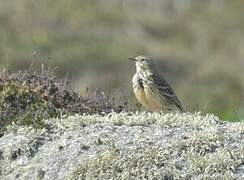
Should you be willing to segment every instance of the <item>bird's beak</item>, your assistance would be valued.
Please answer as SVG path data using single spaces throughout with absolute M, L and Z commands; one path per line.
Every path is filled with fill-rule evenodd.
M 136 61 L 136 58 L 134 57 L 129 57 L 128 59 L 132 61 Z

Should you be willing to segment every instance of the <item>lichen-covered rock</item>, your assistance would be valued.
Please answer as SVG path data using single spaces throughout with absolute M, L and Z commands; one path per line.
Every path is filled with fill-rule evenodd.
M 53 119 L 45 120 L 45 125 L 43 129 L 35 129 L 29 126 L 23 126 L 15 125 L 9 126 L 4 135 L 0 139 L 0 179 L 139 179 L 244 179 L 244 122 L 233 123 L 221 122 L 216 116 L 210 115 L 202 115 L 199 113 L 172 114 L 146 113 L 112 113 L 103 116 L 97 115 L 72 116 L 65 118 Z

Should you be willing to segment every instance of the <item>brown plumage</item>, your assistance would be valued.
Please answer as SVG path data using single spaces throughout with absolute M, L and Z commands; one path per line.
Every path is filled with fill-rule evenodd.
M 183 112 L 184 110 L 181 104 L 174 91 L 166 80 L 162 75 L 158 74 L 153 65 L 150 59 L 144 56 L 138 56 L 133 58 L 128 58 L 131 60 L 135 61 L 136 65 L 136 72 L 132 80 L 133 87 L 133 91 L 137 99 L 142 105 L 144 107 L 149 111 L 158 112 L 162 111 L 166 112 L 177 111 Z

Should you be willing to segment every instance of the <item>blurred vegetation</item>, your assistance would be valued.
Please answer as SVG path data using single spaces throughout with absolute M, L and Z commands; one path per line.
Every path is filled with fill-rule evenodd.
M 93 94 L 82 97 L 72 91 L 66 79 L 60 80 L 56 80 L 52 73 L 48 71 L 44 71 L 40 74 L 33 73 L 29 71 L 14 73 L 9 73 L 6 71 L 0 72 L 0 135 L 4 132 L 6 125 L 14 123 L 21 125 L 30 125 L 36 128 L 44 128 L 45 126 L 43 119 L 56 118 L 63 115 L 84 114 L 106 114 L 112 112 L 120 112 L 124 107 L 119 105 L 114 105 L 102 94 Z
M 39 71 L 42 63 L 49 67 L 57 67 L 56 72 L 62 78 L 67 72 L 72 79 L 73 87 L 77 92 L 83 94 L 86 88 L 102 90 L 107 94 L 117 97 L 123 95 L 132 105 L 135 101 L 132 93 L 130 80 L 135 70 L 134 65 L 127 61 L 127 57 L 140 54 L 145 54 L 154 58 L 160 70 L 172 84 L 184 106 L 190 111 L 197 111 L 212 112 L 217 114 L 224 120 L 239 120 L 244 118 L 244 74 L 243 70 L 244 64 L 244 26 L 242 22 L 244 18 L 243 8 L 244 2 L 240 0 L 231 1 L 225 0 L 220 1 L 166 0 L 161 1 L 137 0 L 120 0 L 116 1 L 110 0 L 55 0 L 51 1 L 45 0 L 40 1 L 32 0 L 19 1 L 15 0 L 6 1 L 2 0 L 0 6 L 0 66 L 5 67 L 11 70 L 25 69 L 31 66 Z

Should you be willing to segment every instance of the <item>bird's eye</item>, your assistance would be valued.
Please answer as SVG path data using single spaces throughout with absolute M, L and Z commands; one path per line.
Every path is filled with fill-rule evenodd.
M 146 59 L 141 59 L 142 62 L 146 61 L 144 60 Z

